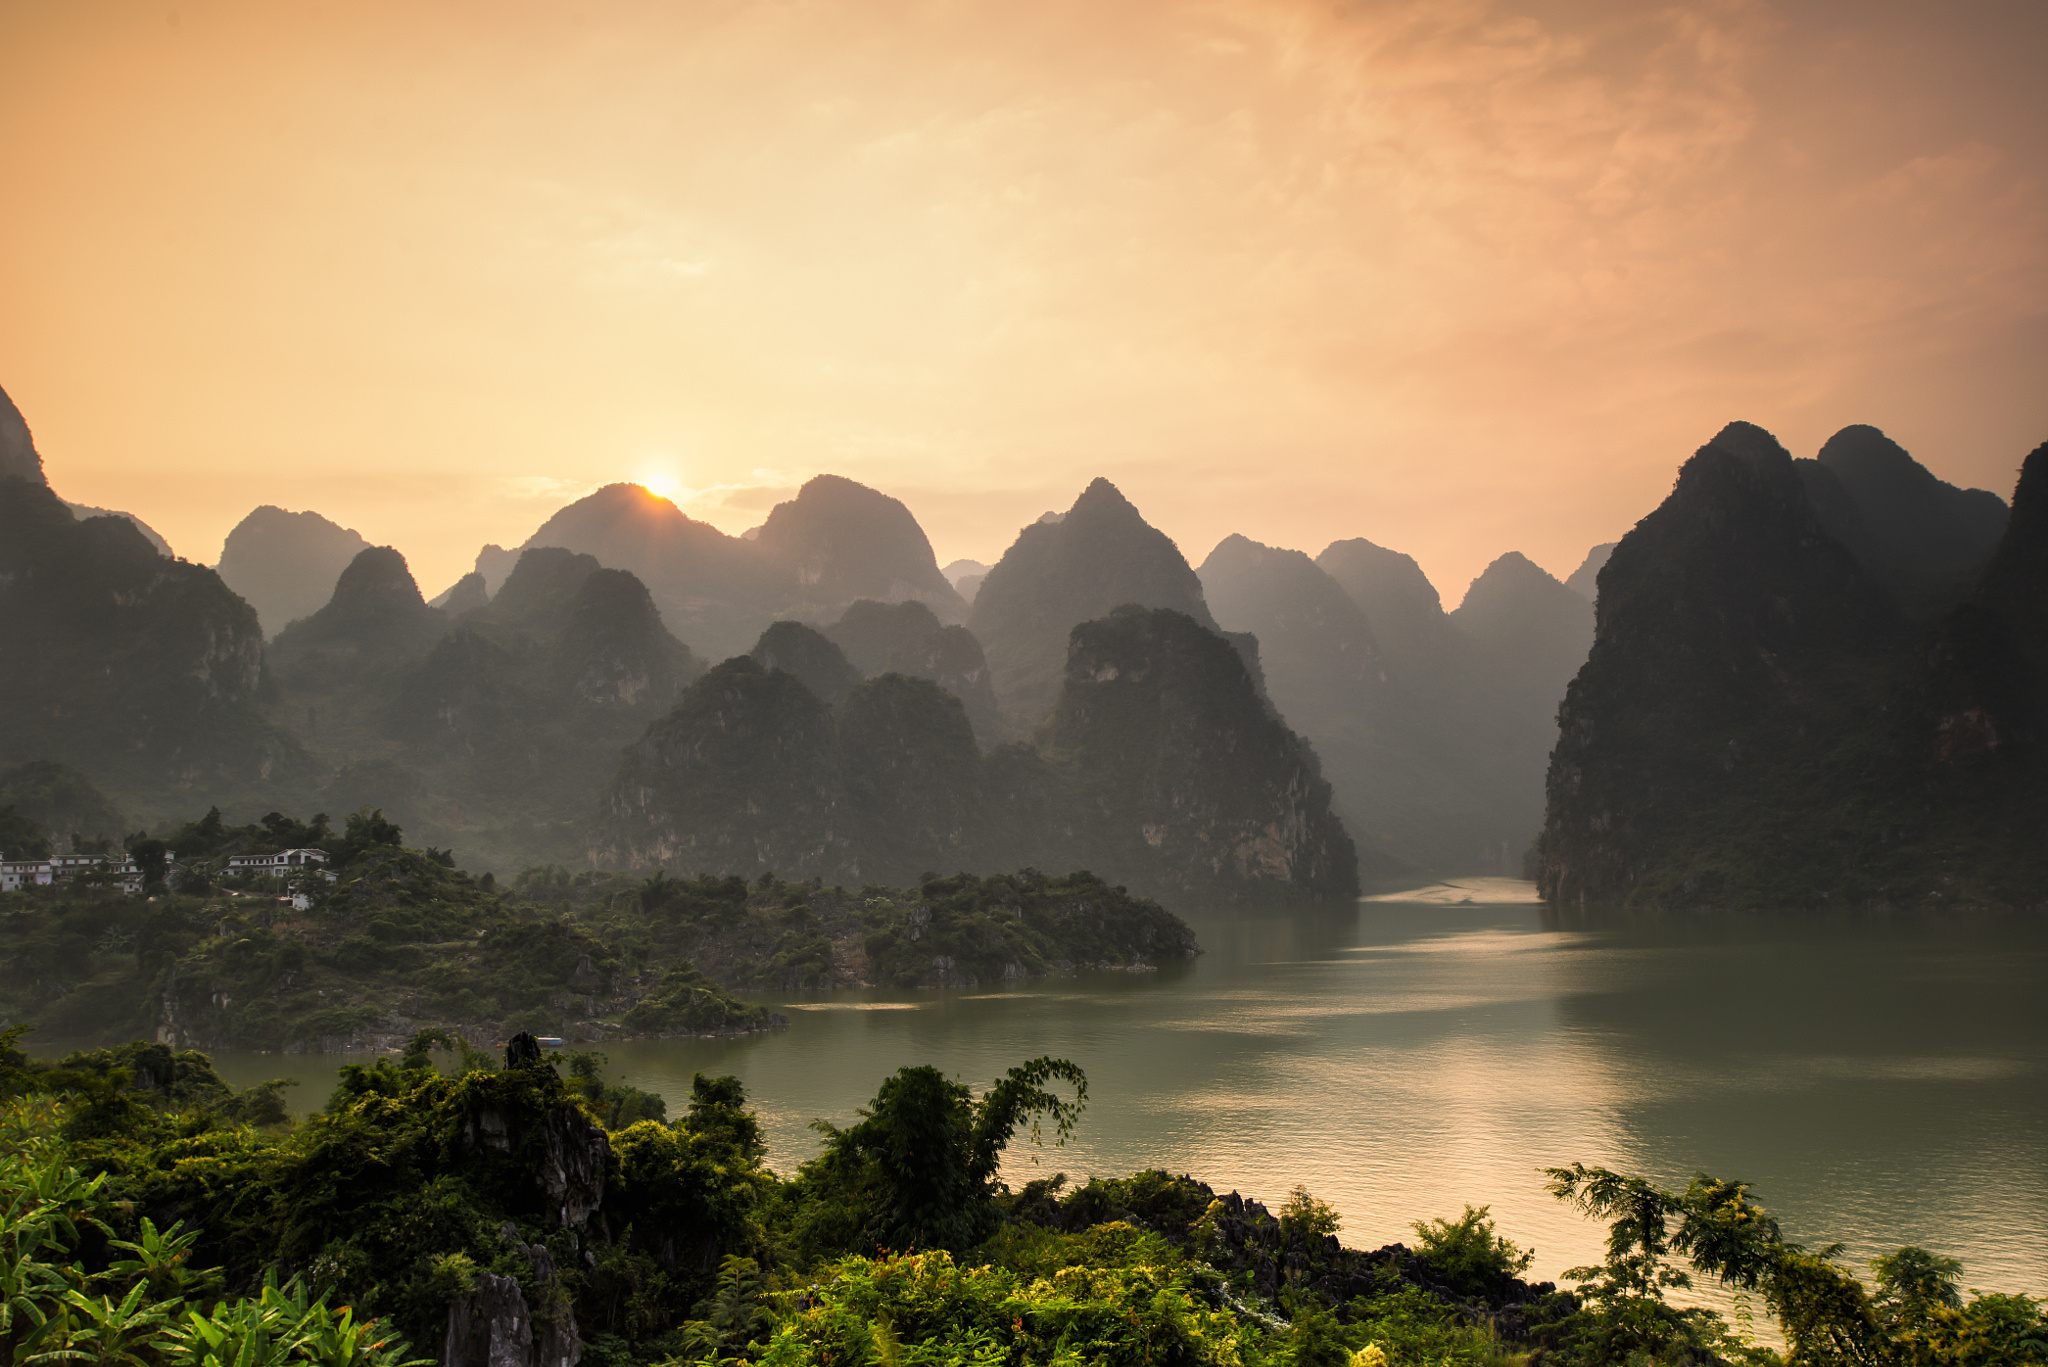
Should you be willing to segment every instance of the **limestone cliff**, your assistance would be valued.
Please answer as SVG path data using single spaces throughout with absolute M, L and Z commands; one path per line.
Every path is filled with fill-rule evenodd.
M 1973 599 L 1932 633 L 1907 619 L 1886 581 L 1831 533 L 1803 475 L 1769 433 L 1737 422 L 1685 462 L 1671 497 L 1624 538 L 1601 574 L 1595 646 L 1560 709 L 1561 733 L 1551 764 L 1539 877 L 1546 896 L 1570 904 L 1798 906 L 2029 900 L 2048 880 L 2038 769 L 2022 741 L 2029 699 L 2039 693 L 2023 642 L 2039 629 L 2041 578 L 2027 568 L 2039 556 L 2037 515 L 2016 505 L 2032 491 L 2024 474 L 2011 524 Z
M 1312 750 L 1265 708 L 1237 650 L 1188 615 L 1168 609 L 1124 608 L 1074 629 L 1062 693 L 1044 737 L 1047 753 L 1069 770 L 1079 794 L 1089 839 L 1106 867 L 1142 872 L 1144 886 L 1234 900 L 1277 890 L 1342 900 L 1357 894 L 1357 862 L 1353 843 L 1331 810 L 1331 793 Z

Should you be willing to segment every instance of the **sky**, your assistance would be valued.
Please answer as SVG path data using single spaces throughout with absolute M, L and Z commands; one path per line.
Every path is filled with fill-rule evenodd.
M 1107 475 L 1197 563 L 1228 533 L 1309 551 L 1355 535 L 1414 554 L 1451 604 L 1493 557 L 1517 549 L 1560 576 L 1657 505 L 1681 460 L 1732 418 L 1761 423 L 1803 457 L 1846 423 L 1880 425 L 1944 479 L 2009 495 L 2021 458 L 2048 435 L 2048 3 L 1493 3 L 794 0 L 627 3 L 0 0 L 0 372 L 64 497 L 136 512 L 198 562 L 257 504 L 315 510 L 405 553 L 429 595 L 456 579 L 484 542 L 518 545 L 558 506 L 608 481 L 640 480 L 734 534 L 816 472 L 844 474 L 904 499 L 946 560 L 997 558 L 1021 526 Z

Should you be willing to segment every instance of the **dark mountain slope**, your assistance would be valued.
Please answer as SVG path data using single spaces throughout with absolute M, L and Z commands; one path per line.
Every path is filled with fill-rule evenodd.
M 861 882 L 916 882 L 925 874 L 955 870 L 983 856 L 982 760 L 961 700 L 933 681 L 887 672 L 857 686 L 847 699 L 838 716 L 839 748 L 852 836 L 852 878 Z
M 313 511 L 291 512 L 267 504 L 253 510 L 228 534 L 217 569 L 223 581 L 256 609 L 265 634 L 274 638 L 287 624 L 313 614 L 330 601 L 341 573 L 371 544 L 353 530 L 342 527 Z
M 281 675 L 307 685 L 330 684 L 349 674 L 419 655 L 448 628 L 445 613 L 427 606 L 401 554 L 392 547 L 376 547 L 360 552 L 344 569 L 327 604 L 309 616 L 292 623 L 277 635 L 271 654 Z
M 1098 619 L 1123 603 L 1177 610 L 1207 628 L 1215 629 L 1198 577 L 1172 541 L 1148 523 L 1108 480 L 1096 479 L 1062 518 L 1028 525 L 986 577 L 976 597 L 969 625 L 988 656 L 998 701 L 1015 729 L 1027 734 L 1047 715 L 1060 693 L 1070 631 L 1081 622 Z
M 764 631 L 749 654 L 766 669 L 783 671 L 800 679 L 807 688 L 829 706 L 838 708 L 861 680 L 861 673 L 848 660 L 838 645 L 815 629 L 794 621 L 779 621 Z
M 41 457 L 35 446 L 31 431 L 21 413 L 4 389 L 0 389 L 0 481 L 17 478 L 33 484 L 47 484 Z
M 1235 647 L 1183 614 L 1132 608 L 1075 629 L 1063 701 L 1046 731 L 1048 752 L 1013 744 L 981 755 L 960 700 L 932 681 L 887 672 L 854 687 L 836 711 L 793 674 L 746 657 L 728 661 L 699 683 L 629 751 L 602 804 L 590 855 L 600 864 L 665 867 L 675 873 L 794 874 L 850 883 L 977 867 L 1091 868 L 1109 880 L 1199 900 L 1350 896 L 1356 889 L 1355 858 L 1308 746 L 1270 715 Z
M 1915 667 L 1914 634 L 1879 583 L 1825 529 L 1788 454 L 1762 429 L 1735 422 L 1685 463 L 1670 497 L 1621 541 L 1601 576 L 1596 641 L 1561 710 L 1562 732 L 1550 766 L 1540 877 L 1546 896 L 1569 903 L 1794 905 L 1889 896 L 1877 851 L 1897 832 L 1896 705 Z
M 838 621 L 825 629 L 824 634 L 839 645 L 855 668 L 868 677 L 891 672 L 932 680 L 961 700 L 978 738 L 993 739 L 998 730 L 997 707 L 991 673 L 980 644 L 965 626 L 942 625 L 930 607 L 916 600 L 892 604 L 863 599 L 850 605 Z
M 1937 478 L 1876 427 L 1857 425 L 1841 429 L 1821 449 L 1816 460 L 1795 462 L 1825 530 L 1843 544 L 1909 614 L 1929 620 L 1962 602 L 2004 530 L 2008 512 L 2004 501 L 1988 491 L 1959 489 Z
M 793 675 L 741 655 L 723 662 L 692 685 L 675 708 L 629 747 L 604 798 L 592 858 L 599 866 L 756 872 L 771 870 L 790 876 L 837 876 L 849 859 L 849 843 L 841 809 L 844 799 L 831 709 Z
M 1108 868 L 1143 871 L 1145 885 L 1236 900 L 1276 889 L 1341 900 L 1357 894 L 1357 860 L 1352 842 L 1330 807 L 1330 793 L 1311 748 L 1266 709 L 1236 648 L 1194 619 L 1171 609 L 1124 608 L 1074 629 L 1062 694 L 1045 734 L 1047 755 L 1068 768 L 1080 793 L 1088 834 Z
M 256 709 L 264 654 L 255 613 L 207 568 L 160 557 L 128 520 L 106 516 L 80 522 L 46 485 L 17 478 L 0 480 L 0 635 L 11 644 L 0 652 L 0 763 L 52 759 L 81 769 L 130 811 L 147 811 L 168 793 L 254 782 L 296 770 L 304 758 L 290 739 L 264 724 Z

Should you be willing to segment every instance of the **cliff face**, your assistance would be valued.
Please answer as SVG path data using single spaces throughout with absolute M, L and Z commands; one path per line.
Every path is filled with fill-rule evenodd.
M 212 781 L 252 781 L 293 769 L 302 759 L 292 741 L 261 723 L 255 707 L 264 658 L 255 613 L 206 568 L 162 558 L 124 518 L 78 520 L 45 485 L 18 479 L 0 480 L 0 632 L 14 645 L 0 654 L 0 761 L 54 759 L 79 767 L 125 798 L 158 794 Z
M 1092 869 L 1103 877 L 1157 893 L 1225 900 L 1270 896 L 1342 897 L 1356 892 L 1355 858 L 1307 745 L 1271 716 L 1235 647 L 1183 614 L 1132 609 L 1074 630 L 1061 705 L 1046 733 L 1047 752 L 1012 744 L 982 755 L 960 699 L 932 681 L 889 672 L 852 687 L 835 711 L 795 674 L 746 656 L 725 662 L 701 681 L 629 751 L 603 802 L 591 857 L 602 865 L 755 875 L 812 876 L 847 883 L 916 881 L 923 873 L 980 868 Z
M 328 603 L 344 569 L 371 544 L 354 531 L 337 525 L 316 512 L 290 512 L 267 504 L 252 511 L 228 534 L 217 570 L 223 581 L 256 609 L 265 634 L 273 637 L 292 621 L 310 616 Z
M 1062 518 L 1026 526 L 998 564 L 989 570 L 975 598 L 969 626 L 987 654 L 998 698 L 1016 734 L 1028 735 L 1049 714 L 1061 688 L 1069 633 L 1081 622 L 1097 619 L 1123 604 L 1177 610 L 1213 631 L 1216 625 L 1205 602 L 1199 578 L 1170 539 L 1146 523 L 1132 504 L 1107 480 L 1096 479 Z
M 1357 861 L 1352 842 L 1331 810 L 1330 789 L 1309 746 L 1267 711 L 1236 648 L 1185 614 L 1163 609 L 1122 609 L 1074 629 L 1062 694 L 1046 734 L 1048 752 L 1072 771 L 1091 838 L 1111 867 L 1146 870 L 1148 883 L 1180 892 L 1242 897 L 1270 887 L 1337 899 L 1357 895 Z
M 2025 778 L 2024 765 L 1974 777 L 1943 771 L 1937 762 L 1973 748 L 1970 696 L 2025 696 L 2024 651 L 1998 603 L 2028 602 L 2038 583 L 2015 571 L 2016 597 L 2003 597 L 2004 569 L 1990 574 L 1966 615 L 1950 617 L 1931 651 L 1928 631 L 1909 623 L 1882 582 L 1827 530 L 1794 463 L 1766 432 L 1734 423 L 1684 464 L 1672 495 L 1619 544 L 1601 576 L 1595 646 L 1560 709 L 1561 733 L 1550 767 L 1540 878 L 1546 897 L 1573 904 L 1796 905 L 2007 898 L 2018 874 L 2009 852 L 2047 848 L 2039 839 L 2015 840 L 2006 798 Z M 2029 564 L 2030 521 L 2016 515 L 1994 564 Z M 1946 696 L 1933 685 L 1945 658 L 1952 662 Z

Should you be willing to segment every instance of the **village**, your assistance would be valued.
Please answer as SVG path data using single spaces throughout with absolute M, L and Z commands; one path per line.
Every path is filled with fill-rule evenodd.
M 130 856 L 74 855 L 35 859 L 8 859 L 0 851 L 0 893 L 56 884 L 117 889 L 127 896 L 143 893 L 147 880 L 144 869 Z M 323 867 L 330 861 L 327 854 L 319 849 L 301 848 L 266 854 L 248 854 L 229 856 L 222 871 L 228 877 L 285 876 L 295 872 L 317 871 L 331 884 L 336 876 Z M 166 854 L 166 876 L 181 868 L 175 852 Z M 303 911 L 311 902 L 302 890 L 293 894 L 294 907 Z

